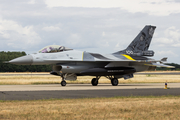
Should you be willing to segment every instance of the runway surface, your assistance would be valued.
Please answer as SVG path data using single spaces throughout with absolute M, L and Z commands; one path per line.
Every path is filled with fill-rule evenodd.
M 67 84 L 67 86 L 63 87 L 59 84 L 43 85 L 0 85 L 0 100 L 34 100 L 41 99 L 64 98 L 84 98 L 101 97 L 105 97 L 126 96 L 147 96 L 151 95 L 155 96 L 170 95 L 180 95 L 180 83 L 168 83 L 168 87 L 170 87 L 170 89 L 164 89 L 164 84 L 162 83 L 150 83 L 152 84 L 146 83 L 148 84 L 120 84 L 117 86 L 112 86 L 109 84 L 100 84 L 97 86 L 91 86 L 91 84 Z

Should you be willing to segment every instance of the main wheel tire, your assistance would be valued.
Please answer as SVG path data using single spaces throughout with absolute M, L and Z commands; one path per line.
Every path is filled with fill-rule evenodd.
M 97 86 L 98 84 L 98 80 L 95 79 L 97 78 L 93 78 L 91 82 L 91 83 L 93 86 Z
M 61 86 L 66 86 L 66 81 L 62 80 L 64 81 L 61 81 Z
M 111 83 L 113 86 L 117 86 L 119 81 L 118 80 L 117 78 L 113 78 L 112 80 L 111 78 Z

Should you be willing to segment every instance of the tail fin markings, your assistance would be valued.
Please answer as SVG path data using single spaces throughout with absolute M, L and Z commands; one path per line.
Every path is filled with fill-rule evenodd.
M 152 51 L 148 51 L 153 35 L 156 28 L 155 26 L 154 26 L 149 25 L 145 26 L 142 30 L 135 38 L 125 50 L 119 51 L 113 54 L 125 54 L 135 56 L 153 56 L 154 54 L 154 52 Z

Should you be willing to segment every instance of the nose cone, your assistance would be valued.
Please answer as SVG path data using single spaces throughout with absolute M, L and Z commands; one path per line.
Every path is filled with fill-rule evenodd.
M 31 65 L 33 63 L 33 59 L 32 55 L 26 55 L 28 56 L 23 56 L 18 58 L 12 59 L 14 60 L 9 61 L 9 63 L 19 65 Z

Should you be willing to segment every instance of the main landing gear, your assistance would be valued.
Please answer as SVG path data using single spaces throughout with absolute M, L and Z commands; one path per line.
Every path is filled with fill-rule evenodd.
M 117 86 L 119 82 L 117 78 L 114 77 L 114 78 L 111 76 L 107 76 L 105 77 L 111 80 L 112 87 L 113 86 Z
M 62 86 L 66 86 L 66 80 L 72 80 L 73 81 L 77 79 L 77 75 L 72 73 L 66 73 L 64 74 L 60 74 L 60 75 L 62 79 L 61 84 Z
M 113 78 L 111 79 L 111 83 L 113 86 L 117 86 L 118 84 L 118 79 L 117 78 Z
M 111 84 L 114 86 L 117 86 L 119 82 L 117 78 L 113 78 L 112 76 L 107 76 L 105 77 L 111 80 Z M 96 78 L 93 78 L 91 81 L 92 86 L 97 86 L 98 85 L 98 81 L 101 76 L 96 76 Z
M 91 81 L 92 86 L 97 86 L 98 84 L 98 80 L 99 80 L 101 76 L 96 76 L 96 78 L 93 78 Z

